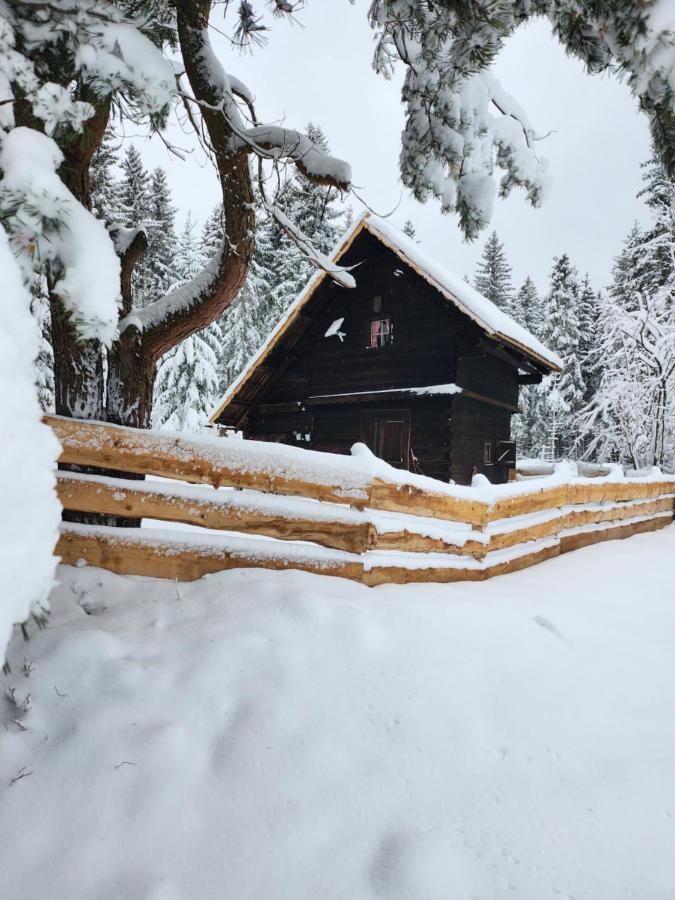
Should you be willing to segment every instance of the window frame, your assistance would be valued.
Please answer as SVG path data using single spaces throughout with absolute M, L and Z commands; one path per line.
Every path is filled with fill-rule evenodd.
M 368 349 L 374 349 L 381 350 L 393 346 L 394 340 L 393 318 L 390 316 L 387 317 L 371 318 L 369 322 L 368 343 Z M 373 343 L 374 338 L 373 327 L 377 323 L 388 323 L 387 332 L 380 329 L 379 333 L 375 336 L 377 342 Z M 381 343 L 380 340 L 385 335 L 388 339 L 385 343 Z

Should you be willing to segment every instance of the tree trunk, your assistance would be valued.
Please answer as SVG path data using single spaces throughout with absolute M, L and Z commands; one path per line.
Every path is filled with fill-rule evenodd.
M 60 415 L 89 419 L 104 419 L 103 390 L 103 362 L 100 347 L 96 342 L 77 343 L 70 321 L 59 297 L 50 294 L 52 340 L 54 359 L 55 412 Z
M 108 353 L 107 391 L 106 404 L 106 420 L 112 423 L 138 428 L 146 429 L 151 427 L 152 404 L 156 365 L 152 358 L 145 349 L 142 334 L 134 327 L 126 330 Z

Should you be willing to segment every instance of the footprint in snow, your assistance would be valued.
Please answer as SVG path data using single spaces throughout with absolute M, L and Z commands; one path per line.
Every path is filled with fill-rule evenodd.
M 535 615 L 532 620 L 538 625 L 552 634 L 559 639 L 564 641 L 565 639 L 563 635 L 553 623 L 545 617 L 540 615 Z

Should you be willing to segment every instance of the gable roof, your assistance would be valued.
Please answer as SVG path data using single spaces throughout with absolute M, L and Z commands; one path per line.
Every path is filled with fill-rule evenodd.
M 344 235 L 331 256 L 331 261 L 337 263 L 350 247 L 358 235 L 365 231 L 371 234 L 439 292 L 443 297 L 471 319 L 491 338 L 511 346 L 535 362 L 551 371 L 560 371 L 563 361 L 522 326 L 468 284 L 441 266 L 414 242 L 388 222 L 366 211 L 354 224 L 351 230 Z M 324 270 L 317 270 L 262 346 L 222 397 L 211 417 L 214 423 L 251 375 L 273 349 L 325 278 L 330 277 Z

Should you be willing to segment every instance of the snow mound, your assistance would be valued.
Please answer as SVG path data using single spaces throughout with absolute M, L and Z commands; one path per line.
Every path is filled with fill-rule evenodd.
M 158 898 L 236 898 L 240 900 L 400 900 L 590 898 L 666 898 L 672 887 L 675 719 L 666 712 L 675 705 L 675 559 L 672 527 L 616 545 L 600 545 L 488 583 L 367 588 L 343 580 L 294 572 L 231 571 L 187 585 L 64 567 L 52 598 L 53 624 L 27 645 L 18 639 L 9 648 L 14 675 L 1 681 L 32 695 L 32 709 L 15 725 L 8 705 L 2 730 L 0 844 L 3 848 L 3 900 Z M 27 678 L 21 671 L 25 654 L 35 668 Z

